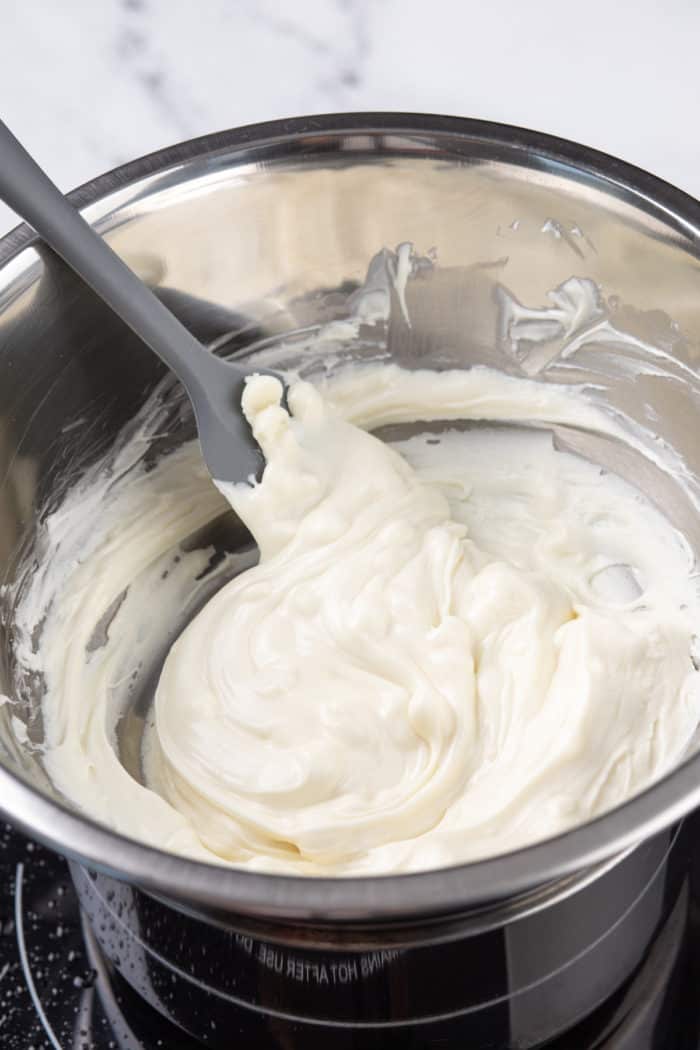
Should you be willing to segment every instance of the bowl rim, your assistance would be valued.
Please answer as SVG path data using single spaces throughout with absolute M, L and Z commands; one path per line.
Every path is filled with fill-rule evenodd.
M 44 794 L 0 763 L 0 812 L 25 833 L 75 861 L 192 906 L 284 923 L 378 923 L 451 914 L 507 900 L 567 878 L 575 890 L 578 875 L 589 872 L 670 826 L 700 804 L 700 752 L 636 796 L 594 820 L 549 839 L 499 856 L 424 872 L 367 876 L 314 877 L 256 872 L 199 861 L 166 852 L 112 830 Z M 691 196 L 643 170 L 604 153 L 570 141 L 510 125 L 461 117 L 404 112 L 362 112 L 305 116 L 250 125 L 196 138 L 151 153 L 87 182 L 68 195 L 74 206 L 84 210 L 143 180 L 219 153 L 233 156 L 270 145 L 303 157 L 318 139 L 351 134 L 377 137 L 396 134 L 441 144 L 455 160 L 460 156 L 459 144 L 474 157 L 474 146 L 493 151 L 504 161 L 588 180 L 614 196 L 623 196 L 687 239 L 688 247 L 700 253 L 700 203 Z M 9 262 L 39 240 L 27 224 L 21 224 L 0 239 L 0 275 Z

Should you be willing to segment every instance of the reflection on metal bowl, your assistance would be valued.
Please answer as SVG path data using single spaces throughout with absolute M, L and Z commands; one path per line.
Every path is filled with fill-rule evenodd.
M 549 383 L 588 384 L 599 402 L 637 426 L 662 466 L 588 434 L 559 432 L 558 440 L 630 478 L 655 500 L 696 549 L 700 549 L 698 411 L 700 205 L 650 176 L 581 147 L 517 129 L 449 118 L 373 114 L 305 119 L 233 131 L 172 148 L 100 178 L 74 195 L 86 216 L 198 336 L 232 353 L 305 351 L 310 334 L 332 335 L 338 354 L 364 352 L 437 368 L 482 364 Z M 471 1047 L 526 1047 L 557 1034 L 596 1007 L 637 969 L 656 931 L 682 906 L 672 827 L 700 801 L 700 757 L 696 756 L 640 796 L 580 829 L 509 855 L 451 869 L 398 877 L 317 880 L 252 874 L 170 856 L 97 825 L 56 797 L 41 767 L 38 691 L 27 687 L 0 709 L 0 805 L 10 820 L 74 860 L 73 877 L 103 953 L 147 999 L 162 1008 L 162 983 L 175 980 L 182 991 L 166 1010 L 180 1025 L 217 1046 L 232 1003 L 291 1024 L 414 1028 L 431 1018 L 459 1028 Z M 18 577 L 31 564 L 37 519 L 108 446 L 163 378 L 162 367 L 57 260 L 22 226 L 0 243 L 0 551 L 4 583 L 1 692 L 14 694 L 11 596 Z M 193 435 L 174 390 L 167 445 Z M 414 246 L 406 287 L 395 280 L 398 245 Z M 11 714 L 27 725 L 27 746 L 12 731 Z M 663 466 L 683 464 L 683 486 Z M 120 738 L 128 762 L 131 720 Z M 346 346 L 342 321 L 357 321 Z

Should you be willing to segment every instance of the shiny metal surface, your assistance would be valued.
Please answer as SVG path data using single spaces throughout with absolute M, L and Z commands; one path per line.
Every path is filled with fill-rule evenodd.
M 356 942 L 323 946 L 307 932 L 293 945 L 241 929 L 235 922 L 222 926 L 174 913 L 171 905 L 112 878 L 88 873 L 78 865 L 70 866 L 73 882 L 101 953 L 154 1008 L 208 1045 L 230 1050 L 230 1031 L 261 1022 L 289 1033 L 290 1046 L 312 1047 L 314 1034 L 324 1048 L 348 1029 L 363 1033 L 362 1047 L 415 1046 L 459 1047 L 474 1050 L 539 1047 L 588 1015 L 635 972 L 678 904 L 686 871 L 679 861 L 685 829 L 680 836 L 665 833 L 648 842 L 590 887 L 530 916 L 515 915 L 492 930 L 476 934 L 468 931 L 450 941 L 392 942 L 387 932 L 373 944 Z
M 698 355 L 700 349 L 700 204 L 653 177 L 578 146 L 508 127 L 441 117 L 372 114 L 306 118 L 234 131 L 178 146 L 124 167 L 77 191 L 71 198 L 124 259 L 200 337 L 239 350 L 347 316 L 378 252 L 411 241 L 422 260 L 406 290 L 410 329 L 393 290 L 387 324 L 370 337 L 406 364 L 467 366 L 478 362 L 548 381 L 595 384 L 602 401 L 643 425 L 687 464 L 691 490 L 700 474 Z M 54 798 L 35 754 L 19 748 L 9 730 L 7 704 L 0 711 L 5 752 L 0 770 L 0 806 L 10 819 L 73 858 L 220 917 L 232 912 L 268 922 L 344 923 L 415 922 L 428 915 L 539 907 L 595 876 L 597 867 L 663 829 L 700 803 L 700 760 L 697 756 L 640 796 L 580 829 L 507 856 L 446 870 L 408 876 L 332 880 L 266 876 L 221 869 L 165 855 L 94 824 Z M 21 226 L 0 243 L 0 561 L 10 582 L 37 516 L 109 442 L 163 374 L 159 365 L 52 254 L 35 246 L 31 232 Z M 700 550 L 700 524 L 692 502 L 668 471 L 646 467 L 588 435 L 562 435 L 565 441 L 638 481 Z M 566 297 L 571 277 L 595 283 L 603 312 L 580 317 Z M 0 691 L 10 690 L 12 628 L 6 621 Z
M 0 152 L 4 159 L 0 171 L 0 198 L 13 208 L 115 312 L 122 321 L 174 371 L 187 391 L 194 409 L 202 453 L 212 476 L 219 481 L 239 483 L 256 474 L 262 465 L 262 455 L 241 412 L 241 399 L 246 373 L 235 361 L 224 361 L 204 347 L 125 264 L 104 238 L 100 237 L 51 181 L 5 125 L 0 120 Z

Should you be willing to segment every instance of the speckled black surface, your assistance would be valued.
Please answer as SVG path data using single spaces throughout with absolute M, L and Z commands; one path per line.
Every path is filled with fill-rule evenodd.
M 4 825 L 0 838 L 0 1043 L 2 1050 L 181 1050 L 195 1050 L 196 1045 L 134 996 L 127 987 L 116 989 L 110 974 L 110 1009 L 105 1010 L 98 985 L 104 980 L 89 963 L 76 898 L 65 861 Z M 47 1025 L 40 1017 L 28 984 L 32 983 Z
M 84 929 L 66 862 L 4 825 L 0 833 L 0 1043 L 1 1050 L 196 1050 L 197 1045 L 143 1002 L 101 959 L 96 958 L 94 944 Z M 689 842 L 698 844 L 694 854 L 689 854 L 690 870 L 683 910 L 677 909 L 677 919 L 635 978 L 590 1018 L 550 1046 L 552 1050 L 700 1050 L 700 817 L 694 817 Z M 247 1031 L 244 1017 L 240 1029 L 231 1033 L 231 1048 L 305 1047 L 304 1036 L 290 1033 L 279 1039 L 256 1024 L 256 1034 Z M 465 1047 L 458 1042 L 445 1042 L 445 1031 L 433 1042 L 429 1031 L 413 1032 L 406 1046 Z M 363 1035 L 346 1033 L 341 1046 L 364 1047 Z M 670 943 L 673 941 L 673 967 L 668 965 Z

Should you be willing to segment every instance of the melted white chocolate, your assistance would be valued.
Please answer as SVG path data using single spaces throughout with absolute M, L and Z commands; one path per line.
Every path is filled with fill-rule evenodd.
M 166 458 L 153 472 L 129 474 L 103 500 L 100 521 L 80 564 L 67 566 L 54 592 L 36 659 L 45 676 L 46 766 L 56 785 L 77 805 L 121 830 L 164 848 L 238 866 L 314 874 L 361 874 L 422 869 L 498 853 L 554 834 L 612 807 L 664 773 L 683 757 L 700 718 L 699 676 L 689 658 L 699 608 L 691 577 L 692 556 L 681 538 L 635 489 L 580 458 L 554 450 L 548 432 L 477 429 L 416 436 L 391 447 L 360 428 L 413 419 L 539 420 L 600 425 L 598 413 L 562 391 L 476 369 L 466 373 L 407 372 L 385 365 L 359 370 L 319 391 L 301 381 L 291 386 L 285 411 L 276 379 L 256 377 L 247 385 L 243 406 L 267 462 L 260 484 L 221 488 L 260 546 L 260 560 L 214 594 L 170 649 L 157 687 L 154 726 L 147 738 L 147 788 L 128 775 L 115 752 L 115 724 L 125 701 L 118 688 L 158 634 L 159 610 L 191 599 L 207 553 L 194 552 L 174 562 L 171 545 L 220 512 L 222 504 L 191 446 Z M 96 623 L 127 587 L 128 592 L 109 625 L 107 643 L 88 652 Z

